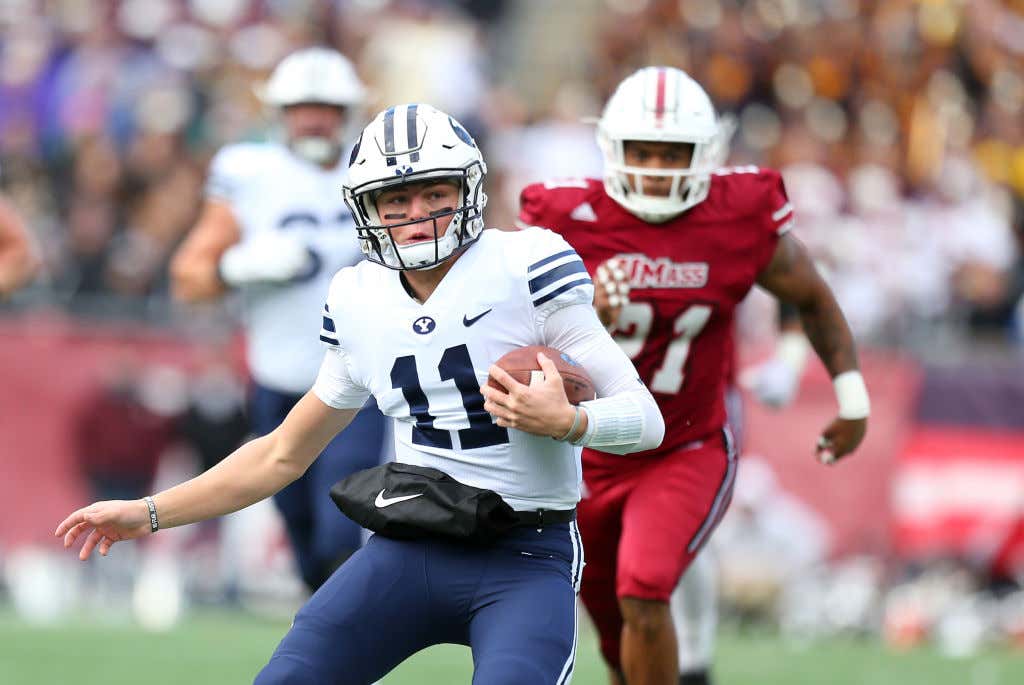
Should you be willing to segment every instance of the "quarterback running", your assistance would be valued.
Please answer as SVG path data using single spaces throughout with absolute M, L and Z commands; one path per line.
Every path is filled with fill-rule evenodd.
M 376 534 L 329 578 L 299 613 L 256 683 L 372 683 L 416 651 L 441 642 L 469 645 L 473 649 L 474 683 L 570 683 L 574 670 L 577 594 L 583 567 L 583 551 L 575 520 L 581 477 L 578 444 L 619 454 L 656 449 L 664 434 L 664 423 L 653 398 L 593 310 L 593 284 L 576 252 L 558 235 L 542 229 L 514 232 L 483 229 L 485 163 L 473 138 L 456 120 L 426 104 L 408 104 L 382 111 L 364 130 L 352 154 L 344 194 L 356 221 L 365 262 L 340 270 L 330 285 L 320 335 L 327 349 L 315 384 L 274 432 L 248 443 L 201 476 L 144 500 L 99 502 L 71 514 L 56 530 L 68 546 L 83 535 L 82 559 L 98 547 L 103 555 L 118 541 L 224 514 L 252 504 L 298 478 L 371 395 L 395 425 L 396 464 L 385 466 L 423 485 L 418 491 L 369 490 L 366 509 L 416 524 L 417 512 L 444 510 L 459 519 L 462 505 L 433 498 L 440 484 L 499 497 L 507 527 L 485 541 L 467 542 L 456 534 L 400 538 Z M 574 358 L 592 378 L 598 398 L 571 406 L 553 361 L 538 354 L 543 376 L 525 386 L 493 363 L 510 351 L 530 344 L 552 347 Z M 490 376 L 505 389 L 487 386 Z

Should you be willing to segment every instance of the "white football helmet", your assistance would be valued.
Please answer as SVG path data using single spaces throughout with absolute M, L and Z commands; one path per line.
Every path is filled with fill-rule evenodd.
M 669 67 L 648 67 L 639 70 L 621 82 L 607 103 L 597 125 L 597 140 L 605 159 L 604 183 L 607 193 L 628 211 L 649 222 L 660 223 L 671 219 L 704 200 L 710 190 L 711 172 L 723 164 L 727 155 L 729 129 L 720 125 L 709 97 L 697 82 L 681 70 Z M 690 166 L 677 169 L 653 169 L 625 166 L 624 142 L 630 140 L 694 144 Z M 655 196 L 643 194 L 642 176 L 673 177 L 669 196 Z
M 366 88 L 359 78 L 351 62 L 338 51 L 322 47 L 311 47 L 291 53 L 277 65 L 267 82 L 257 89 L 257 94 L 264 103 L 277 109 L 300 104 L 323 104 L 346 108 L 345 119 L 348 125 L 341 127 L 336 136 L 328 138 L 310 136 L 287 141 L 289 146 L 295 154 L 317 164 L 325 163 L 338 158 L 345 141 L 356 133 L 352 124 L 362 120 L 361 107 L 366 98 Z
M 347 181 L 343 188 L 344 198 L 355 219 L 361 248 L 369 260 L 393 269 L 406 270 L 430 269 L 452 256 L 458 249 L 474 242 L 485 228 L 482 213 L 488 199 L 482 188 L 487 169 L 480 151 L 472 137 L 455 119 L 427 104 L 405 104 L 392 107 L 378 114 L 363 131 L 352 152 Z M 460 184 L 460 206 L 433 216 L 434 240 L 403 246 L 397 245 L 391 235 L 391 227 L 382 224 L 375 202 L 376 194 L 383 190 L 430 179 L 450 179 Z M 437 219 L 451 215 L 452 219 L 444 235 L 439 235 Z M 423 220 L 415 219 L 397 225 L 407 225 Z

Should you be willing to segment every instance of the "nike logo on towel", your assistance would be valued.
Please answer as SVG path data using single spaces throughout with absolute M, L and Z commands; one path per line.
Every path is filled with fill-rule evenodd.
M 387 498 L 383 497 L 386 490 L 382 489 L 375 499 L 375 506 L 378 508 L 384 508 L 388 506 L 422 496 L 425 493 L 420 493 L 406 496 L 402 496 Z
M 487 314 L 493 310 L 489 309 L 471 319 L 464 315 L 463 324 L 467 327 L 471 326 Z

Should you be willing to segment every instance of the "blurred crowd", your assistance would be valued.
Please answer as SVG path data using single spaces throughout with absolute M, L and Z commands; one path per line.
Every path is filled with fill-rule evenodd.
M 70 313 L 146 317 L 155 324 L 170 311 L 167 272 L 169 258 L 197 217 L 208 161 L 224 143 L 280 135 L 254 91 L 283 56 L 299 46 L 327 43 L 352 58 L 373 94 L 362 120 L 384 105 L 401 101 L 429 101 L 464 122 L 484 148 L 489 167 L 489 225 L 512 225 L 520 187 L 539 179 L 602 174 L 591 118 L 623 77 L 646 64 L 684 67 L 701 83 L 734 128 L 730 162 L 780 167 L 798 215 L 797 235 L 809 245 L 862 342 L 902 346 L 927 356 L 942 339 L 993 340 L 1003 347 L 1024 345 L 1024 0 L 344 0 L 0 0 L 0 191 L 21 213 L 42 247 L 46 268 L 36 283 L 3 308 L 59 307 Z M 980 594 L 956 605 L 948 588 L 963 585 L 961 569 L 937 569 L 882 593 L 891 580 L 875 561 L 854 559 L 838 573 L 822 571 L 830 550 L 822 524 L 778 487 L 769 470 L 750 460 L 735 504 L 718 537 L 723 593 L 736 613 L 766 615 L 792 633 L 882 630 L 893 645 L 908 645 L 935 635 L 959 652 L 997 633 L 1024 645 L 1024 594 L 994 610 Z M 211 466 L 246 435 L 241 380 L 222 363 L 191 374 L 127 358 L 110 368 L 75 413 L 74 448 L 83 479 L 96 497 L 135 497 L 182 474 L 160 475 L 168 453 L 186 454 L 184 474 Z M 237 568 L 222 569 L 223 585 L 265 582 L 267 567 L 287 557 L 281 536 L 274 551 L 254 550 L 248 582 Z M 199 585 L 222 555 L 210 553 L 182 575 Z M 190 327 L 225 320 L 219 313 L 191 314 Z M 744 330 L 755 336 L 770 329 L 764 315 Z M 39 578 L 38 568 L 29 563 L 23 576 Z M 38 597 L 56 597 L 46 585 Z
M 1007 0 L 893 0 L 885 2 L 846 0 L 607 0 L 595 31 L 592 60 L 581 81 L 559 89 L 550 121 L 530 128 L 539 146 L 508 146 L 527 165 L 535 158 L 558 169 L 560 163 L 541 149 L 569 137 L 568 149 L 576 153 L 579 142 L 549 122 L 577 119 L 576 103 L 592 114 L 623 74 L 645 64 L 672 64 L 686 69 L 707 89 L 717 107 L 737 122 L 730 161 L 781 168 L 798 214 L 797 235 L 811 246 L 860 338 L 879 343 L 925 348 L 935 343 L 935 328 L 1021 340 L 1024 282 L 1021 259 L 1024 211 L 1024 3 Z M 543 172 L 530 165 L 524 176 Z
M 578 0 L 563 3 L 466 0 L 129 0 L 82 3 L 71 0 L 6 0 L 0 7 L 0 187 L 24 213 L 44 249 L 47 270 L 34 295 L 79 309 L 114 300 L 118 312 L 140 303 L 165 301 L 168 258 L 196 216 L 209 157 L 223 143 L 274 134 L 274 123 L 252 91 L 281 57 L 296 46 L 327 42 L 352 57 L 374 92 L 370 108 L 397 101 L 430 101 L 473 127 L 491 162 L 491 225 L 511 223 L 520 186 L 542 178 L 600 173 L 600 156 L 583 117 L 595 115 L 617 81 L 639 66 L 658 63 L 684 67 L 707 88 L 718 108 L 736 123 L 731 161 L 782 168 L 800 218 L 798 235 L 812 246 L 862 340 L 899 345 L 932 339 L 935 326 L 1020 340 L 1023 328 L 1022 209 L 1024 180 L 1024 1 L 1008 0 Z

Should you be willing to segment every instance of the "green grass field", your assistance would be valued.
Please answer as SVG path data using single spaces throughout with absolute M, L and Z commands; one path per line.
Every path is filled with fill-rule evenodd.
M 250 682 L 288 626 L 285 622 L 271 621 L 242 614 L 199 612 L 168 634 L 147 634 L 130 625 L 107 626 L 77 622 L 58 628 L 31 628 L 16 620 L 10 612 L 0 612 L 0 682 L 4 685 L 134 685 L 225 684 Z M 967 660 L 948 660 L 926 649 L 905 654 L 892 654 L 873 642 L 831 641 L 796 649 L 771 636 L 722 632 L 716 664 L 717 685 L 788 685 L 793 684 L 866 685 L 1018 685 L 1024 682 L 1024 655 L 1005 651 L 992 652 Z M 471 671 L 470 651 L 463 647 L 443 646 L 420 652 L 384 680 L 387 685 L 417 685 L 470 683 Z M 574 684 L 602 685 L 606 682 L 592 631 L 582 629 Z

